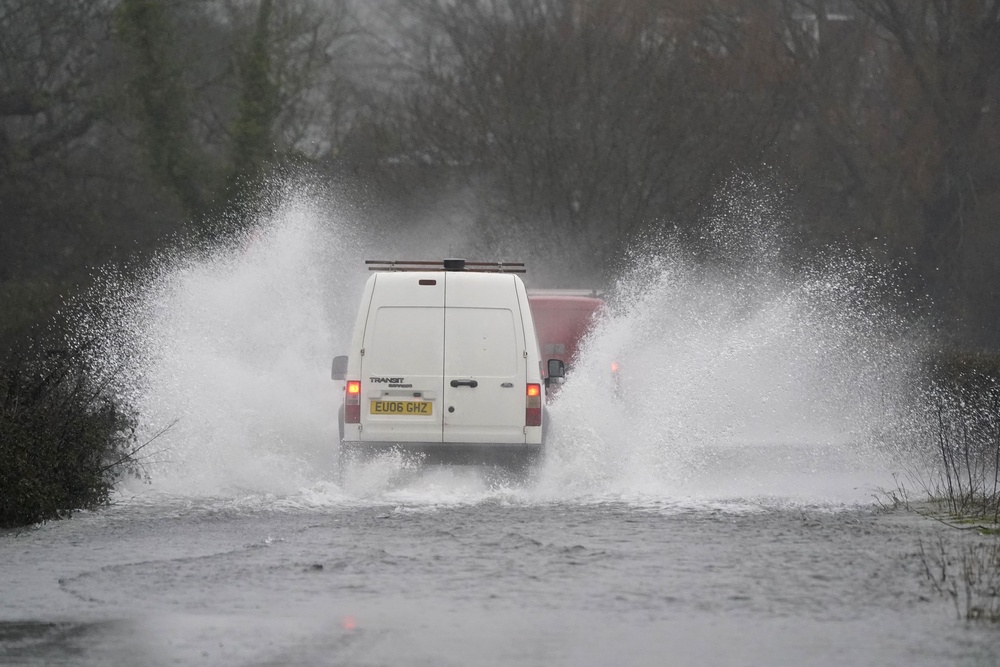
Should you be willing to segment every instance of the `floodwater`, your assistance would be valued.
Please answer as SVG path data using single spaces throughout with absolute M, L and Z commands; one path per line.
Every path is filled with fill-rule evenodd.
M 491 490 L 476 471 L 429 471 L 396 490 L 357 498 L 332 488 L 291 497 L 191 498 L 140 497 L 106 511 L 85 514 L 2 538 L 0 572 L 5 583 L 0 612 L 0 663 L 22 665 L 654 665 L 997 665 L 1000 639 L 994 628 L 958 621 L 952 603 L 932 592 L 924 579 L 920 550 L 950 528 L 912 514 L 881 513 L 869 505 L 827 504 L 777 497 L 753 500 L 641 498 L 553 499 L 529 487 Z
M 418 468 L 405 458 L 386 456 L 336 482 L 335 413 L 339 388 L 329 380 L 329 359 L 342 352 L 364 276 L 363 257 L 401 253 L 348 243 L 323 214 L 294 205 L 235 247 L 166 260 L 139 285 L 110 284 L 101 317 L 81 316 L 82 328 L 107 343 L 99 352 L 107 369 L 128 369 L 118 388 L 141 412 L 146 479 L 124 483 L 112 507 L 0 536 L 0 665 L 990 665 L 1000 663 L 1000 636 L 992 626 L 959 620 L 955 602 L 934 592 L 924 573 L 937 545 L 973 543 L 982 538 L 904 510 L 886 511 L 882 505 L 920 461 L 921 429 L 910 391 L 922 352 L 918 326 L 881 296 L 892 291 L 889 277 L 854 257 L 834 254 L 785 270 L 767 231 L 748 234 L 754 215 L 718 232 L 724 260 L 710 271 L 668 248 L 652 249 L 613 285 L 613 304 L 550 410 L 551 436 L 545 463 L 524 483 L 478 468 Z M 612 359 L 623 369 L 615 387 L 607 370 Z

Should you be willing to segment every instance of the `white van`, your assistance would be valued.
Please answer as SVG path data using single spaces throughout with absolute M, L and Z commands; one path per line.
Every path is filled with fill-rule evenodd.
M 526 463 L 536 459 L 542 450 L 545 430 L 545 376 L 525 287 L 516 273 L 524 273 L 523 264 L 488 263 L 451 259 L 433 262 L 367 262 L 375 272 L 366 283 L 348 355 L 334 359 L 333 378 L 344 381 L 344 400 L 341 410 L 341 462 L 395 448 L 421 454 L 425 459 L 477 463 Z M 554 358 L 546 369 L 549 377 L 562 377 L 564 363 Z

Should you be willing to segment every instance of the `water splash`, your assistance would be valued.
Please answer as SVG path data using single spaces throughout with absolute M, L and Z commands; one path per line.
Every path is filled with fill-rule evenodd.
M 553 487 L 575 488 L 584 493 L 600 489 L 633 489 L 653 493 L 773 496 L 795 495 L 827 499 L 869 497 L 879 483 L 892 485 L 891 471 L 899 467 L 899 435 L 911 428 L 912 398 L 928 343 L 892 271 L 851 250 L 828 248 L 808 259 L 784 258 L 787 217 L 769 198 L 742 194 L 712 220 L 697 243 L 683 243 L 676 237 L 654 241 L 636 250 L 610 297 L 616 307 L 595 329 L 583 348 L 583 364 L 576 368 L 552 410 L 558 427 L 546 473 Z M 614 382 L 608 370 L 612 360 L 622 369 Z
M 346 347 L 364 280 L 366 256 L 400 253 L 389 243 L 360 238 L 357 225 L 297 195 L 241 238 L 208 251 L 180 252 L 160 260 L 139 282 L 108 278 L 98 316 L 83 319 L 82 330 L 105 341 L 99 350 L 106 367 L 127 370 L 121 393 L 140 410 L 145 438 L 169 427 L 152 445 L 147 463 L 154 491 L 193 496 L 275 495 L 311 504 L 372 497 L 443 502 L 501 496 L 528 500 L 600 498 L 868 497 L 870 489 L 859 490 L 872 466 L 885 462 L 885 431 L 896 429 L 906 412 L 907 390 L 924 350 L 892 275 L 856 253 L 828 249 L 807 260 L 784 257 L 787 215 L 767 196 L 745 192 L 721 198 L 723 205 L 698 239 L 667 237 L 636 246 L 608 298 L 613 307 L 586 342 L 580 362 L 551 409 L 550 452 L 536 480 L 525 488 L 496 483 L 473 474 L 434 474 L 394 486 L 393 467 L 375 469 L 351 489 L 335 484 L 337 385 L 329 379 L 329 361 Z M 608 367 L 612 359 L 622 366 L 620 386 L 613 386 Z M 409 228 L 403 248 L 427 236 Z M 430 247 L 403 253 L 443 254 Z
M 353 323 L 360 288 L 344 276 L 360 276 L 364 265 L 346 224 L 298 198 L 281 207 L 278 213 L 234 239 L 208 251 L 186 250 L 162 258 L 137 282 L 110 277 L 105 283 L 101 317 L 86 320 L 84 330 L 103 329 L 102 361 L 106 368 L 125 370 L 117 373 L 123 395 L 141 414 L 143 440 L 160 434 L 147 450 L 146 466 L 156 489 L 184 493 L 291 493 L 328 473 L 336 459 L 336 409 L 339 398 L 329 376 L 330 359 L 341 346 Z

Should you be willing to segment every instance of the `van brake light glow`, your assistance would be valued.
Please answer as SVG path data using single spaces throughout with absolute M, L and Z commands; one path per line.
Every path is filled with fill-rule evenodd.
M 525 426 L 541 426 L 542 422 L 541 385 L 537 383 L 528 383 L 526 386 L 526 403 Z
M 345 423 L 360 423 L 360 404 L 361 382 L 357 380 L 348 380 L 345 387 L 344 418 Z

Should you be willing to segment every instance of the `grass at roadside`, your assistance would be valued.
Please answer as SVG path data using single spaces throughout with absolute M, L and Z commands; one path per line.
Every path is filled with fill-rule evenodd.
M 925 577 L 934 592 L 953 601 L 957 617 L 971 621 L 1000 622 L 1000 541 L 992 538 L 985 542 L 954 544 L 941 537 L 934 544 L 921 543 L 919 554 Z

